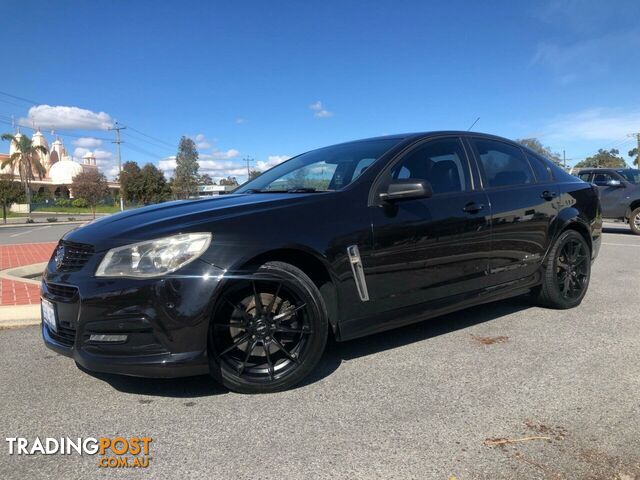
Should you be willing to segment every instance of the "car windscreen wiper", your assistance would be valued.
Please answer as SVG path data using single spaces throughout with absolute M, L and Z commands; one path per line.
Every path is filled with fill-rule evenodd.
M 298 188 L 295 188 L 287 190 L 286 193 L 319 193 L 326 192 L 329 190 L 321 190 L 313 188 L 308 187 L 302 187 Z
M 287 190 L 283 190 L 259 189 L 249 189 L 242 192 L 240 193 L 250 193 L 248 194 L 257 193 L 287 193 Z
M 330 190 L 319 190 L 314 188 L 306 187 L 299 187 L 301 188 L 286 189 L 288 190 L 282 189 L 248 189 L 241 193 L 249 194 L 256 193 L 322 193 Z

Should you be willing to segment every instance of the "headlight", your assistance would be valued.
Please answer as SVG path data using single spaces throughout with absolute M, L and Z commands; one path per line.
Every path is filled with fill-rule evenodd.
M 148 278 L 161 276 L 173 272 L 198 258 L 210 245 L 212 234 L 202 232 L 176 235 L 115 248 L 108 251 L 98 268 L 95 275 L 99 277 L 129 277 Z

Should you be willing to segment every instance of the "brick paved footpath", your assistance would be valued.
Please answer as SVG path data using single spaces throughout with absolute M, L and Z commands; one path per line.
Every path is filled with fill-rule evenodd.
M 46 243 L 38 243 L 7 245 L 0 245 L 0 270 L 33 264 L 45 262 L 49 260 L 57 243 L 55 242 L 50 242 Z M 38 304 L 40 300 L 38 286 L 28 283 L 4 279 L 0 279 L 0 306 Z

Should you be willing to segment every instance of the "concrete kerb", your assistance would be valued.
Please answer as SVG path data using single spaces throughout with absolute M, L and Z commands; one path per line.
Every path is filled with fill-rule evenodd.
M 0 329 L 17 328 L 40 324 L 40 304 L 30 304 L 28 305 L 18 305 L 0 306 Z M 25 278 L 23 276 L 27 276 L 36 275 L 42 272 L 46 266 L 47 262 L 40 263 L 16 267 L 0 271 L 0 278 L 27 283 L 39 286 L 40 281 L 35 279 Z
M 0 271 L 0 277 L 9 280 L 23 282 L 40 286 L 40 280 L 31 279 L 23 277 L 29 276 L 33 276 L 43 272 L 48 262 L 43 262 L 34 264 L 10 268 Z
M 22 223 L 0 224 L 0 229 L 5 228 L 30 227 L 28 226 L 38 227 L 44 225 L 56 226 L 57 225 L 80 225 L 85 224 L 89 222 L 89 220 L 83 220 L 81 221 L 51 222 L 44 222 Z
M 25 327 L 41 324 L 40 315 L 40 304 L 32 304 L 30 305 L 22 305 L 4 306 L 0 307 L 0 330 L 4 329 Z

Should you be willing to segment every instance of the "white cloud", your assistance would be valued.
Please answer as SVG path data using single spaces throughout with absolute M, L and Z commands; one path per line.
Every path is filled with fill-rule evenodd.
M 581 140 L 591 141 L 618 140 L 624 139 L 629 134 L 637 131 L 640 124 L 640 110 L 634 111 L 624 111 L 600 108 L 594 108 L 558 116 L 547 123 L 543 130 L 547 133 L 543 137 L 550 140 L 568 140 L 572 141 Z
M 246 165 L 236 160 L 228 158 L 215 158 L 211 155 L 202 155 L 199 160 L 199 174 L 209 174 L 213 179 L 217 181 L 228 176 L 233 176 L 238 178 L 242 183 L 246 178 L 247 172 Z M 284 161 L 290 157 L 286 155 L 269 155 L 266 160 L 258 160 L 252 168 L 262 171 L 266 170 Z M 168 176 L 172 175 L 176 167 L 175 155 L 159 161 L 158 167 L 165 172 Z
M 102 130 L 106 130 L 113 125 L 113 120 L 107 113 L 103 112 L 98 113 L 88 110 L 71 106 L 61 106 L 39 105 L 30 108 L 27 117 L 20 120 L 21 123 L 32 124 L 43 128 L 60 130 L 69 129 Z
M 208 157 L 219 160 L 230 159 L 238 157 L 241 153 L 237 150 L 232 148 L 225 151 L 214 149 L 211 154 L 207 154 L 201 155 L 201 158 L 207 159 Z
M 102 140 L 91 137 L 82 137 L 77 139 L 73 140 L 73 145 L 77 147 L 88 148 L 95 148 L 102 145 Z
M 256 162 L 256 166 L 255 168 L 263 172 L 264 171 L 287 160 L 292 157 L 286 155 L 269 155 L 266 161 L 260 161 L 260 160 Z
M 196 147 L 200 150 L 211 148 L 211 144 L 204 134 L 200 133 L 200 134 L 196 135 L 194 139 L 196 143 Z
M 171 156 L 166 158 L 159 161 L 158 164 L 158 168 L 168 174 L 172 173 L 175 170 L 176 166 L 176 158 L 175 156 Z
M 235 119 L 235 123 L 238 124 L 242 124 L 246 123 L 246 119 L 242 117 L 239 117 Z
M 333 113 L 324 108 L 321 101 L 319 99 L 318 101 L 310 105 L 309 106 L 310 109 L 314 111 L 314 116 L 318 118 L 325 118 L 330 117 L 334 114 Z
M 84 155 L 90 151 L 90 149 L 83 147 L 76 147 L 73 153 L 73 157 L 76 161 L 80 161 L 81 162 Z

